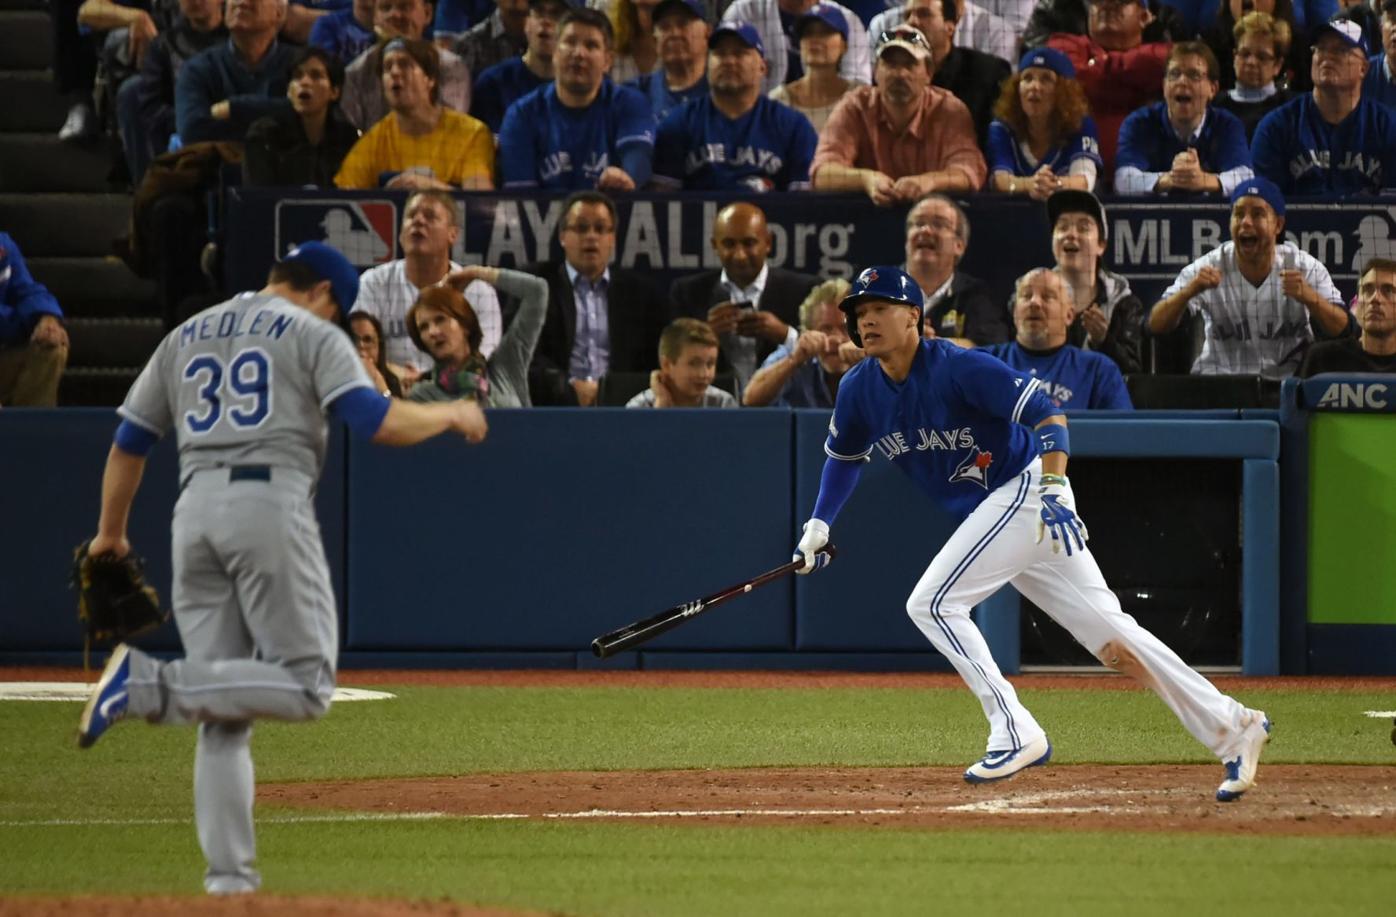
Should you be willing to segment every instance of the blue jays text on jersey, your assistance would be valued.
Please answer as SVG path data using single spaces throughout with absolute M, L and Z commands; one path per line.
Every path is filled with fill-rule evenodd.
M 655 180 L 692 190 L 720 190 L 755 186 L 754 179 L 767 189 L 788 190 L 806 185 L 818 138 L 806 116 L 785 105 L 761 95 L 751 110 L 735 119 L 728 118 L 713 104 L 710 94 L 675 107 L 659 126 L 655 150 Z
M 908 377 L 899 383 L 890 379 L 876 360 L 863 360 L 842 378 L 825 450 L 832 458 L 850 461 L 866 460 L 874 449 L 908 475 L 939 504 L 958 518 L 968 516 L 990 492 L 1023 471 L 1038 456 L 1038 444 L 1030 428 L 1060 410 L 1042 393 L 1039 381 L 1019 374 L 994 357 L 938 339 L 920 342 Z
M 1016 341 L 984 346 L 983 351 L 993 355 L 1018 372 L 1032 376 L 1040 382 L 1043 392 L 1061 409 L 1108 409 L 1129 410 L 1133 408 L 1122 373 L 1113 360 L 1099 353 L 1068 345 L 1045 351 L 1030 351 Z
M 616 85 L 606 78 L 593 102 L 584 108 L 572 108 L 560 102 L 554 83 L 545 84 L 509 105 L 499 132 L 499 159 L 500 186 L 507 188 L 536 187 L 564 191 L 594 187 L 601 172 L 611 165 L 625 166 L 627 154 L 642 156 L 643 174 L 631 176 L 640 182 L 648 179 L 649 161 L 654 142 L 654 125 L 647 100 L 635 89 Z
M 1378 192 L 1396 182 L 1396 112 L 1368 98 L 1359 99 L 1357 107 L 1337 125 L 1325 122 L 1308 92 L 1266 114 L 1257 127 L 1251 144 L 1255 171 L 1275 183 L 1284 194 L 1311 195 L 1346 195 Z

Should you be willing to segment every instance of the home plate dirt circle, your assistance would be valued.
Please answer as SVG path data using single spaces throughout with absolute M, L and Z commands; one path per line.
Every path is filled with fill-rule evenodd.
M 1223 772 L 1219 766 L 1177 765 L 1129 766 L 1056 765 L 1027 771 L 1005 783 L 974 787 L 964 784 L 959 768 L 763 768 L 759 769 L 471 774 L 452 777 L 259 785 L 257 798 L 262 806 L 378 813 L 438 813 L 443 817 L 490 819 L 681 821 L 720 824 L 878 825 L 915 829 L 1003 826 L 1120 831 L 1146 830 L 1267 833 L 1289 835 L 1396 835 L 1396 766 L 1262 765 L 1259 783 L 1240 802 L 1215 803 L 1213 794 Z

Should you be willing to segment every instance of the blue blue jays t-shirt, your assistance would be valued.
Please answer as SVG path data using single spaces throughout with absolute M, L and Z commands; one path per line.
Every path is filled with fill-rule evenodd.
M 1060 410 L 1041 392 L 1039 381 L 1018 373 L 990 355 L 937 339 L 921 342 L 907 378 L 899 384 L 889 378 L 875 359 L 864 359 L 845 374 L 840 384 L 825 450 L 834 459 L 857 461 L 876 452 L 907 474 L 943 508 L 960 519 L 967 517 L 989 493 L 1022 472 L 1038 454 L 1037 441 L 1030 428 Z
M 1396 113 L 1372 99 L 1362 98 L 1353 112 L 1336 126 L 1324 121 L 1316 107 L 1311 93 L 1306 93 L 1268 113 L 1257 126 L 1251 145 L 1255 171 L 1275 183 L 1285 195 L 1316 195 L 1339 196 L 1376 192 L 1396 184 Z
M 312 26 L 309 38 L 310 45 L 322 48 L 333 54 L 346 66 L 374 43 L 376 37 L 374 31 L 361 25 L 354 17 L 352 7 L 318 18 Z
M 1015 176 L 1032 176 L 1043 165 L 1050 167 L 1053 173 L 1059 176 L 1066 175 L 1072 163 L 1078 159 L 1085 158 L 1094 162 L 1098 170 L 1103 168 L 1096 125 L 1091 116 L 1086 116 L 1079 130 L 1065 139 L 1063 143 L 1051 150 L 1036 164 L 1028 162 L 1011 127 L 1003 121 L 995 120 L 989 125 L 986 146 L 989 172 L 1005 171 Z
M 1362 98 L 1371 99 L 1390 108 L 1396 106 L 1396 83 L 1388 76 L 1385 53 L 1373 55 L 1369 60 L 1369 69 L 1362 86 Z
M 1244 125 L 1236 115 L 1224 109 L 1208 106 L 1203 123 L 1196 139 L 1183 140 L 1178 137 L 1168 117 L 1166 102 L 1158 102 L 1133 111 L 1121 125 L 1115 163 L 1115 169 L 1131 167 L 1147 172 L 1165 172 L 1171 170 L 1174 158 L 1189 147 L 1195 149 L 1202 169 L 1207 172 L 1221 173 L 1252 164 Z
M 715 107 L 709 94 L 674 109 L 659 126 L 655 154 L 655 179 L 667 178 L 670 186 L 682 185 L 685 190 L 737 190 L 760 191 L 797 189 L 808 186 L 809 172 L 818 138 L 808 118 L 788 106 L 760 95 L 754 107 L 736 120 L 727 117 Z
M 998 358 L 1013 369 L 1037 379 L 1043 392 L 1060 409 L 1106 409 L 1133 410 L 1121 371 L 1112 360 L 1101 354 L 1068 345 L 1049 351 L 1029 351 L 1014 341 L 979 348 Z
M 496 135 L 500 132 L 505 113 L 514 102 L 550 81 L 536 75 L 526 65 L 521 56 L 512 58 L 487 68 L 480 73 L 472 88 L 470 114 L 487 125 Z
M 708 82 L 705 74 L 692 86 L 680 91 L 669 90 L 662 67 L 648 74 L 644 74 L 624 84 L 642 93 L 648 99 L 656 126 L 673 110 L 689 100 L 702 98 L 708 94 Z
M 610 165 L 620 166 L 627 153 L 636 148 L 652 154 L 655 130 L 646 99 L 635 89 L 616 86 L 606 78 L 593 104 L 580 110 L 568 107 L 558 99 L 554 83 L 536 89 L 509 106 L 499 133 L 499 172 L 503 188 L 540 188 L 563 191 L 593 188 L 600 174 Z M 638 186 L 648 180 L 649 175 L 632 175 Z

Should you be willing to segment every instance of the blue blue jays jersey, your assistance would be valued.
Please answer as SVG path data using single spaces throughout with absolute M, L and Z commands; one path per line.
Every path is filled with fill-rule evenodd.
M 1178 137 L 1168 117 L 1166 102 L 1159 102 L 1134 110 L 1121 125 L 1114 168 L 1132 167 L 1145 172 L 1166 172 L 1171 170 L 1174 158 L 1188 148 L 1196 150 L 1202 169 L 1207 172 L 1220 173 L 1252 164 L 1244 125 L 1237 116 L 1226 110 L 1208 106 L 1199 135 L 1185 142 Z
M 654 127 L 646 99 L 635 89 L 616 86 L 606 78 L 594 103 L 583 109 L 573 109 L 561 103 L 552 82 L 517 100 L 507 111 L 499 134 L 499 172 L 503 188 L 539 188 L 562 191 L 594 188 L 601 173 L 610 165 L 619 166 L 625 153 L 632 147 L 653 148 Z
M 484 123 L 497 135 L 500 131 L 505 113 L 514 102 L 550 81 L 537 76 L 525 64 L 522 57 L 514 57 L 483 70 L 472 86 L 470 114 Z
M 677 92 L 669 89 L 663 69 L 659 68 L 648 74 L 644 74 L 623 84 L 642 93 L 647 98 L 656 125 L 660 124 L 670 112 L 687 101 L 701 98 L 707 95 L 709 90 L 706 74 L 693 85 Z
M 1132 410 L 1133 406 L 1120 371 L 1113 361 L 1101 354 L 1070 345 L 1043 352 L 1027 350 L 1015 341 L 980 348 L 1001 360 L 1010 367 L 1039 381 L 1044 394 L 1060 409 L 1105 409 Z
M 1369 69 L 1362 85 L 1362 98 L 1371 99 L 1389 108 L 1396 107 L 1396 84 L 1388 75 L 1385 52 L 1372 56 L 1369 60 Z
M 1028 162 L 1011 127 L 1000 120 L 995 120 L 989 125 L 986 146 L 989 173 L 1004 171 L 1016 176 L 1031 176 L 1043 165 L 1048 165 L 1057 176 L 1066 175 L 1072 163 L 1081 157 L 1093 161 L 1098 169 L 1103 168 L 1096 125 L 1091 116 L 1086 116 L 1079 131 L 1066 138 L 1063 143 L 1048 152 L 1042 161 L 1033 164 Z
M 1038 455 L 1037 441 L 1030 428 L 1060 410 L 1041 392 L 1038 380 L 1021 375 L 990 355 L 937 339 L 921 342 L 907 378 L 899 384 L 889 378 L 875 359 L 864 359 L 842 377 L 824 451 L 833 458 L 852 462 L 871 457 L 874 450 L 907 474 L 943 508 L 963 520 L 995 489 L 1017 475 Z
M 1378 192 L 1396 184 L 1396 113 L 1372 99 L 1362 98 L 1353 112 L 1336 126 L 1325 122 L 1315 106 L 1311 93 L 1306 93 L 1267 114 L 1258 125 L 1251 145 L 1255 171 L 1275 183 L 1285 195 L 1310 195 L 1341 196 Z
M 671 186 L 681 185 L 686 190 L 738 190 L 760 191 L 797 189 L 809 185 L 809 171 L 818 137 L 808 119 L 788 106 L 760 95 L 753 109 L 733 121 L 715 108 L 709 94 L 674 109 L 659 126 L 655 154 L 655 178 L 667 177 Z

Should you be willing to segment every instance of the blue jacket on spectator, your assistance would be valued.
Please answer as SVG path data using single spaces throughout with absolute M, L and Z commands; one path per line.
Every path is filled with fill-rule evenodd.
M 986 151 L 989 173 L 1003 171 L 1015 176 L 1032 176 L 1044 165 L 1049 166 L 1056 176 L 1066 176 L 1073 162 L 1082 158 L 1093 160 L 1098 170 L 1103 168 L 1096 125 L 1089 115 L 1083 119 L 1080 130 L 1066 138 L 1059 146 L 1048 152 L 1043 160 L 1034 164 L 1027 161 L 1020 146 L 1020 141 L 1007 123 L 997 119 L 991 122 L 988 128 Z
M 231 40 L 223 44 L 212 47 L 186 62 L 176 81 L 176 119 L 177 131 L 183 144 L 205 141 L 242 141 L 253 121 L 289 106 L 286 96 L 292 60 L 297 50 L 295 46 L 274 41 L 256 70 L 249 70 L 243 65 Z M 213 105 L 224 100 L 230 102 L 231 116 L 225 120 L 214 119 L 210 112 Z
M 807 117 L 790 107 L 761 95 L 752 109 L 737 119 L 730 119 L 715 107 L 709 94 L 673 110 L 659 126 L 655 154 L 656 183 L 687 190 L 726 191 L 783 191 L 808 187 L 810 166 L 819 139 Z
M 648 99 L 656 126 L 660 124 L 670 112 L 687 101 L 700 98 L 708 95 L 709 86 L 705 75 L 691 87 L 676 93 L 669 89 L 662 67 L 650 73 L 639 76 L 625 84 L 640 91 Z
M 1311 92 L 1305 94 L 1267 114 L 1257 127 L 1251 146 L 1255 172 L 1277 184 L 1283 194 L 1342 196 L 1377 192 L 1396 184 L 1396 113 L 1375 101 L 1361 98 L 1356 109 L 1338 125 L 1328 125 L 1317 111 Z
M 979 348 L 997 357 L 1009 366 L 1041 380 L 1041 390 L 1059 407 L 1065 409 L 1102 409 L 1133 410 L 1121 371 L 1112 360 L 1102 354 L 1067 345 L 1046 352 L 1029 351 L 1015 340 Z
M 616 86 L 606 77 L 593 104 L 583 109 L 571 109 L 559 100 L 552 82 L 519 99 L 507 109 L 498 139 L 500 188 L 538 188 L 569 191 L 594 187 L 601 173 L 610 165 L 623 169 L 639 187 L 650 180 L 654 143 L 654 128 L 647 101 L 634 89 Z
M 376 37 L 373 29 L 364 27 L 354 17 L 352 7 L 319 18 L 313 25 L 309 37 L 309 44 L 323 48 L 336 56 L 341 63 L 347 65 L 374 43 Z
M 0 344 L 21 343 L 28 340 L 39 318 L 46 313 L 62 320 L 63 314 L 56 300 L 44 285 L 34 280 L 29 272 L 20 249 L 8 234 L 0 232 Z
M 1203 172 L 1219 174 L 1222 184 L 1221 193 L 1228 197 L 1237 184 L 1252 176 L 1252 162 L 1244 125 L 1234 113 L 1209 105 L 1196 136 L 1184 140 L 1177 135 L 1168 115 L 1167 102 L 1160 101 L 1136 110 L 1127 117 L 1121 127 L 1115 162 L 1117 178 L 1125 168 L 1144 173 L 1142 179 L 1136 175 L 1137 183 L 1146 187 L 1132 188 L 1116 179 L 1115 186 L 1116 193 L 1150 193 L 1159 175 L 1171 171 L 1175 157 L 1189 147 L 1195 149 Z
M 539 77 L 528 68 L 521 57 L 516 57 L 484 69 L 473 83 L 470 114 L 490 127 L 491 131 L 498 134 L 508 108 L 517 100 L 551 81 Z
M 1294 38 L 1297 43 L 1302 39 L 1316 26 L 1329 20 L 1340 8 L 1339 0 L 1294 0 L 1293 7 L 1296 28 Z M 1161 0 L 1162 4 L 1173 8 L 1180 13 L 1187 25 L 1200 32 L 1210 28 L 1216 20 L 1220 7 L 1229 0 Z
M 1375 101 L 1388 107 L 1396 107 L 1396 83 L 1388 72 L 1385 53 L 1379 53 L 1369 58 L 1369 70 L 1362 84 L 1362 98 Z

